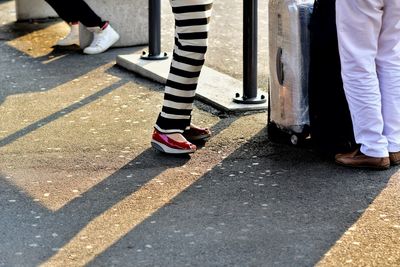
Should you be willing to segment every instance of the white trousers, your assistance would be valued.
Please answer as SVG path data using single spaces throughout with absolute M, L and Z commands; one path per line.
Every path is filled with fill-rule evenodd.
M 344 87 L 352 118 L 356 142 L 361 144 L 361 152 L 371 157 L 387 157 L 389 152 L 400 152 L 400 0 L 336 0 L 336 18 Z

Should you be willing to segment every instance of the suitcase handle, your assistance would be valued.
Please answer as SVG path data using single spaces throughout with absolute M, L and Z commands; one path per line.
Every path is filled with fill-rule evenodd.
M 276 58 L 276 71 L 279 84 L 283 86 L 284 80 L 284 66 L 282 60 L 283 51 L 282 48 L 278 48 Z

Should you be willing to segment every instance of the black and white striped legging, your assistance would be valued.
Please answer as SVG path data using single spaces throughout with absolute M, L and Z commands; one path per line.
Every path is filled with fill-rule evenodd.
M 175 19 L 175 44 L 172 62 L 165 90 L 164 101 L 162 109 L 155 126 L 157 130 L 163 133 L 181 133 L 190 126 L 191 114 L 199 76 L 205 60 L 204 58 L 207 50 L 209 24 L 212 8 L 212 4 L 213 0 L 170 0 Z

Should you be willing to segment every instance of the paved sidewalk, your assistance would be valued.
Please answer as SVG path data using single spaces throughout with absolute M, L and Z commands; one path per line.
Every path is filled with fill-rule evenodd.
M 67 26 L 58 21 L 36 24 L 15 24 L 14 1 L 0 1 L 0 266 L 287 266 L 400 266 L 400 176 L 397 168 L 381 172 L 347 169 L 321 158 L 308 149 L 270 143 L 265 132 L 266 117 L 264 113 L 229 116 L 196 101 L 195 122 L 212 128 L 215 136 L 191 157 L 173 157 L 157 153 L 149 145 L 151 131 L 162 102 L 163 87 L 114 66 L 116 55 L 138 51 L 142 48 L 113 49 L 101 55 L 85 56 L 77 48 L 59 50 L 51 47 L 65 32 Z M 230 44 L 223 57 L 228 60 L 217 64 L 215 44 L 225 44 L 226 29 L 215 27 L 212 33 L 214 39 L 207 65 L 229 74 L 240 73 L 240 63 L 229 64 L 237 58 Z M 238 28 L 241 1 L 218 0 L 214 14 L 217 22 Z M 229 9 L 235 15 L 229 18 Z M 170 19 L 166 13 L 164 21 Z

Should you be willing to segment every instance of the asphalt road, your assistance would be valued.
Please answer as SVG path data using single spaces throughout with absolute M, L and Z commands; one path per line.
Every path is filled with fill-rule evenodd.
M 269 142 L 266 131 L 266 113 L 230 116 L 197 101 L 193 119 L 196 123 L 211 127 L 215 135 L 197 152 L 189 157 L 172 157 L 158 153 L 149 146 L 152 127 L 161 106 L 163 87 L 115 66 L 115 55 L 138 51 L 143 48 L 113 49 L 106 53 L 94 56 L 83 55 L 78 48 L 57 50 L 51 45 L 66 32 L 66 25 L 57 21 L 35 24 L 15 24 L 14 2 L 0 0 L 0 262 L 0 266 L 266 266 L 400 266 L 400 177 L 397 168 L 379 172 L 343 168 L 320 156 L 307 147 L 295 147 Z M 241 77 L 240 43 L 241 1 L 219 0 L 215 5 L 211 45 L 207 65 L 238 78 Z M 168 23 L 171 18 L 164 5 L 163 39 L 172 39 L 172 29 Z M 266 9 L 261 8 L 260 12 L 265 18 Z M 169 49 L 166 40 L 163 48 Z

